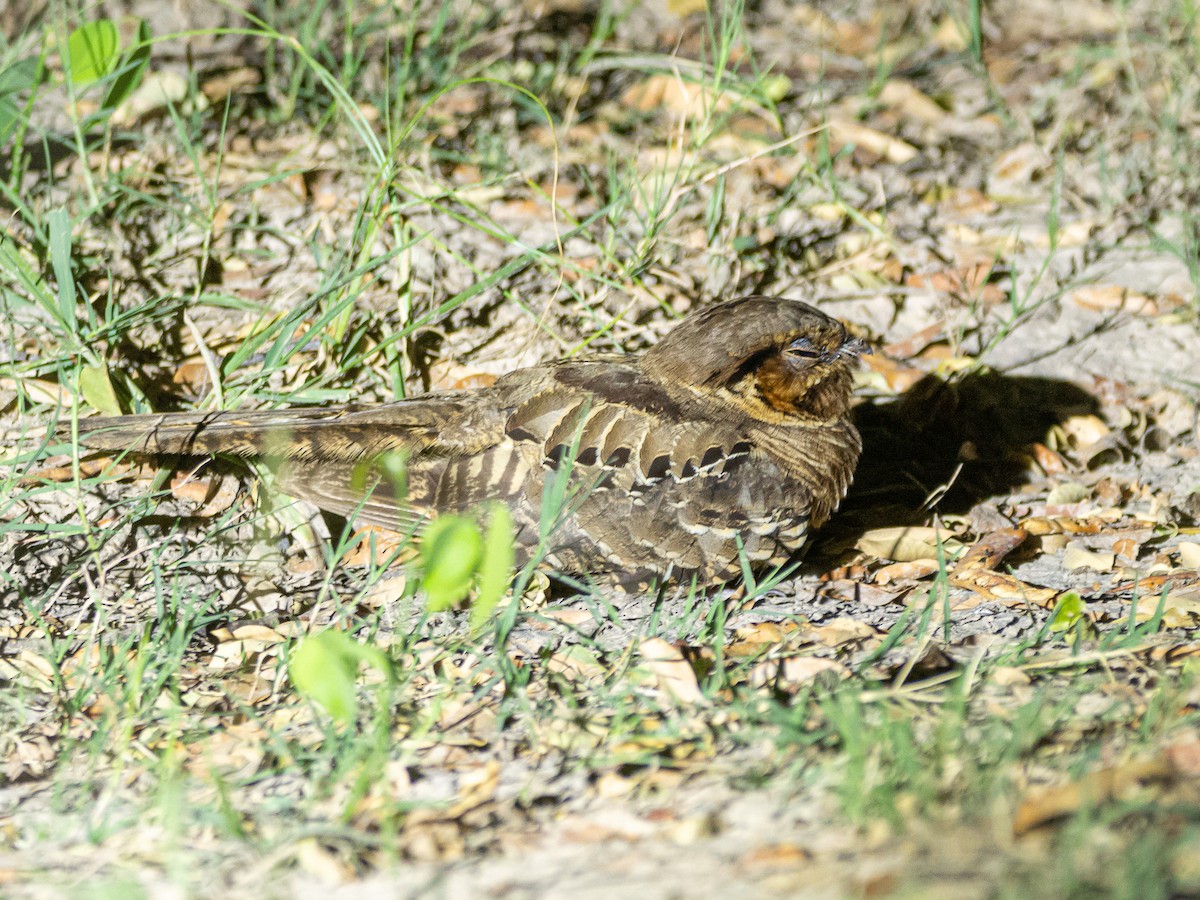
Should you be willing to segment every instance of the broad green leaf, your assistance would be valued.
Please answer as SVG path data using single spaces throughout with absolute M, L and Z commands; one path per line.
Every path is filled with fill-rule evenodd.
M 326 710 L 335 720 L 348 723 L 354 721 L 357 708 L 356 684 L 357 662 L 346 650 L 345 643 L 353 643 L 343 632 L 325 631 L 302 640 L 291 654 L 288 663 L 288 674 L 292 683 L 301 694 Z
M 72 31 L 68 38 L 63 63 L 68 78 L 73 84 L 86 87 L 102 79 L 115 69 L 119 56 L 120 41 L 116 25 L 110 19 L 101 19 L 81 26 Z
M 102 105 L 106 109 L 114 109 L 122 103 L 134 92 L 141 82 L 150 57 L 151 43 L 151 32 L 145 20 L 140 20 L 134 44 L 123 54 L 114 79 L 108 90 Z
M 481 558 L 478 567 L 476 596 L 469 612 L 472 631 L 478 631 L 485 625 L 507 590 L 512 577 L 515 559 L 515 541 L 513 521 L 510 509 L 502 503 L 496 503 L 491 506 L 487 530 L 484 538 Z
M 1054 632 L 1064 632 L 1070 630 L 1083 619 L 1086 611 L 1086 603 L 1076 591 L 1068 591 L 1060 595 L 1049 625 L 1049 629 Z
M 111 381 L 107 367 L 103 365 L 81 367 L 79 375 L 79 385 L 80 391 L 87 403 L 95 409 L 109 415 L 120 415 L 122 411 Z
M 288 676 L 299 692 L 326 710 L 335 720 L 348 723 L 355 720 L 357 708 L 357 697 L 355 687 L 359 665 L 364 662 L 385 674 L 390 682 L 394 680 L 394 674 L 390 660 L 379 648 L 358 642 L 342 631 L 328 630 L 311 636 L 301 641 L 290 655 L 288 665 Z
M 0 72 L 0 95 L 5 95 L 35 88 L 41 83 L 43 70 L 41 57 L 37 56 L 29 56 L 14 63 Z
M 420 546 L 421 569 L 423 574 L 422 585 L 426 594 L 428 610 L 436 612 L 447 609 L 462 600 L 469 592 L 483 552 L 483 539 L 476 524 L 466 517 L 445 515 L 434 519 L 425 530 Z

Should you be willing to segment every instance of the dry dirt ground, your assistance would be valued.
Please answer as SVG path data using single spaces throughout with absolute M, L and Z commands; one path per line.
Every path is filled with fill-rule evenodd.
M 248 6 L 252 19 L 212 3 L 127 0 L 76 11 L 33 4 L 0 12 L 5 66 L 45 48 L 49 81 L 16 97 L 28 122 L 0 148 L 6 222 L 0 245 L 0 887 L 5 896 L 593 897 L 1182 896 L 1200 895 L 1200 641 L 1200 294 L 1200 16 L 1184 0 L 1022 0 L 979 10 L 970 2 L 841 3 L 549 0 Z M 385 401 L 410 391 L 475 386 L 519 366 L 567 355 L 639 351 L 687 311 L 749 292 L 802 297 L 844 320 L 876 349 L 858 378 L 864 457 L 851 495 L 798 570 L 781 580 L 703 599 L 679 590 L 625 600 L 534 579 L 475 634 L 464 610 L 428 613 L 417 579 L 380 564 L 386 536 L 359 534 L 277 494 L 243 466 L 81 457 L 46 426 L 90 413 Z M 64 35 L 83 21 L 143 16 L 156 39 L 138 94 L 114 112 L 63 84 Z M 328 628 L 385 652 L 390 666 L 357 669 L 357 720 L 340 724 L 293 687 L 287 663 L 298 638 Z

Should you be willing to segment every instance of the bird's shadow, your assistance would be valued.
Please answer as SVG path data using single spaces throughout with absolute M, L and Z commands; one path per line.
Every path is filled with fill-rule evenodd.
M 1099 412 L 1098 400 L 1074 383 L 1041 377 L 1012 376 L 982 371 L 949 382 L 930 375 L 893 400 L 860 403 L 854 417 L 863 438 L 863 452 L 853 485 L 838 514 L 822 532 L 817 554 L 847 545 L 869 528 L 891 525 L 909 525 L 928 521 L 931 508 L 946 514 L 965 514 L 989 498 L 1006 496 L 1032 478 L 1030 445 L 1045 440 L 1050 428 L 1072 416 Z

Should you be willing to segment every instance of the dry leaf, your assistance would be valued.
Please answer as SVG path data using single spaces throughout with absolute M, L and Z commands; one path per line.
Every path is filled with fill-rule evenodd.
M 1095 551 L 1089 550 L 1081 544 L 1076 542 L 1072 542 L 1067 545 L 1063 558 L 1063 567 L 1069 570 L 1075 570 L 1083 568 L 1091 568 L 1098 572 L 1106 572 L 1111 571 L 1115 564 L 1115 554 L 1111 552 Z
M 144 466 L 124 463 L 117 463 L 110 457 L 103 457 L 93 460 L 79 461 L 79 474 L 82 479 L 90 478 L 106 473 L 110 476 L 129 474 L 142 474 L 145 470 Z M 55 466 L 37 470 L 21 478 L 19 482 L 20 486 L 34 486 L 43 481 L 61 483 L 75 481 L 75 473 L 71 466 Z
M 994 261 L 990 260 L 967 261 L 953 268 L 911 273 L 905 278 L 906 286 L 933 290 L 956 296 L 976 297 L 988 304 L 995 304 L 1005 297 L 1003 286 L 991 282 L 996 273 Z M 956 240 L 970 244 L 982 244 L 986 239 L 981 233 L 962 225 L 954 224 L 948 228 Z
M 879 95 L 880 102 L 899 110 L 902 114 L 927 124 L 937 124 L 949 116 L 945 109 L 909 81 L 894 79 L 890 79 L 883 87 Z
M 1164 756 L 1179 773 L 1195 778 L 1200 776 L 1200 740 L 1195 737 L 1180 740 L 1164 748 Z
M 1048 606 L 1058 594 L 1054 589 L 1035 587 L 1012 576 L 990 570 L 971 567 L 961 574 L 953 574 L 949 580 L 954 586 L 973 591 L 981 601 L 1001 602 L 1010 605 L 1023 606 L 1030 604 L 1041 606 Z M 956 609 L 968 608 L 978 603 L 955 604 Z
M 1070 446 L 1079 451 L 1083 451 L 1102 440 L 1110 434 L 1111 430 L 1105 422 L 1095 415 L 1076 415 L 1066 419 L 1060 426 Z
M 883 567 L 874 572 L 874 581 L 878 584 L 884 585 L 900 581 L 914 581 L 922 579 L 938 572 L 941 567 L 935 559 L 919 559 L 911 561 L 894 563 Z
M 564 675 L 573 680 L 601 679 L 606 675 L 607 670 L 592 651 L 580 645 L 570 645 L 555 653 L 545 663 L 547 671 Z
M 784 867 L 791 869 L 812 860 L 814 854 L 809 849 L 795 844 L 768 844 L 749 850 L 738 859 L 738 866 L 747 869 L 758 869 L 764 867 Z
M 671 73 L 659 73 L 650 76 L 627 89 L 622 96 L 622 104 L 642 112 L 662 110 L 676 117 L 691 119 L 710 113 L 719 113 L 727 111 L 737 102 L 737 97 L 726 91 L 715 95 L 708 85 L 686 80 L 682 76 Z
M 1092 773 L 1074 782 L 1042 791 L 1024 800 L 1020 805 L 1014 817 L 1013 832 L 1018 835 L 1088 807 L 1128 795 L 1146 783 L 1169 781 L 1177 773 L 1167 761 L 1159 759 L 1146 762 L 1133 763 Z
M 305 873 L 324 885 L 333 886 L 351 881 L 355 877 L 352 868 L 335 854 L 325 847 L 315 838 L 304 838 L 295 845 L 294 851 L 296 862 Z
M 1146 621 L 1154 617 L 1162 604 L 1162 624 L 1169 628 L 1190 628 L 1195 626 L 1200 619 L 1200 598 L 1184 591 L 1168 593 L 1164 599 L 1157 595 L 1142 596 L 1137 600 L 1134 612 L 1137 621 Z
M 1045 498 L 1047 507 L 1070 505 L 1091 497 L 1091 491 L 1085 486 L 1076 482 L 1067 482 L 1054 486 Z
M 995 199 L 1024 199 L 1031 195 L 1036 186 L 1034 184 L 1035 177 L 1039 176 L 1053 163 L 1042 149 L 1033 143 L 1023 143 L 999 156 L 994 163 L 988 177 L 988 194 Z
M 1098 518 L 1076 519 L 1065 516 L 1037 516 L 1026 519 L 1021 522 L 1021 528 L 1031 535 L 1036 536 L 1055 534 L 1099 534 L 1104 528 L 1103 524 Z
M 210 371 L 206 363 L 202 360 L 192 360 L 181 363 L 172 375 L 172 383 L 186 388 L 195 396 L 201 396 L 210 387 Z
M 677 647 L 660 638 L 651 638 L 642 642 L 638 649 L 645 668 L 654 675 L 659 687 L 682 704 L 707 705 L 708 702 L 699 687 L 694 670 Z
M 68 389 L 61 385 L 40 379 L 32 378 L 26 378 L 16 379 L 8 377 L 0 377 L 0 390 L 16 392 L 20 390 L 25 392 L 32 401 L 39 403 L 47 403 L 54 406 L 69 409 L 75 405 L 75 396 Z
M 430 386 L 431 390 L 461 390 L 491 387 L 498 377 L 494 374 L 461 365 L 451 360 L 440 360 L 429 367 Z
M 54 690 L 56 667 L 51 661 L 29 650 L 22 650 L 10 658 L 0 658 L 0 676 L 6 681 L 18 683 L 29 689 L 48 693 Z
M 918 150 L 904 141 L 847 119 L 834 118 L 829 120 L 828 127 L 831 136 L 837 144 L 844 146 L 850 144 L 895 164 L 904 164 L 918 156 Z
M 953 186 L 942 189 L 938 195 L 941 199 L 940 207 L 947 213 L 959 216 L 973 216 L 992 214 L 1000 207 L 975 187 Z
M 458 795 L 452 806 L 445 813 L 448 818 L 458 818 L 483 805 L 494 801 L 500 783 L 501 765 L 499 761 L 493 759 L 476 768 L 469 770 L 463 774 L 459 783 Z
M 1002 687 L 1023 686 L 1031 684 L 1031 678 L 1021 669 L 1010 666 L 999 666 L 991 672 L 990 680 L 997 685 Z
M 968 568 L 978 568 L 993 569 L 1006 557 L 1023 543 L 1027 537 L 1027 531 L 1014 527 L 1013 529 L 999 529 L 985 536 L 964 553 L 956 567 L 955 574 L 960 574 Z
M 155 71 L 148 71 L 143 81 L 112 115 L 112 122 L 122 126 L 131 126 L 147 115 L 165 110 L 170 107 L 181 107 L 181 111 L 189 113 L 207 108 L 209 101 L 203 94 L 191 95 L 189 79 L 180 72 L 166 68 Z M 195 107 L 187 103 L 194 95 Z
M 199 518 L 208 518 L 220 515 L 230 509 L 236 501 L 240 485 L 239 479 L 232 476 L 218 476 L 211 478 L 197 478 L 190 475 L 173 477 L 171 484 L 171 494 L 177 499 L 188 503 L 195 504 L 196 508 L 190 511 L 190 515 Z
M 869 530 L 860 536 L 854 547 L 879 559 L 887 559 L 897 562 L 909 562 L 917 560 L 937 559 L 939 542 L 945 557 L 950 558 L 962 549 L 963 544 L 943 529 L 919 526 L 901 526 L 873 529 Z
M 343 564 L 349 566 L 378 567 L 388 563 L 408 562 L 415 556 L 415 548 L 404 546 L 411 543 L 411 538 L 398 532 L 372 525 L 357 530 L 355 535 L 356 543 L 342 559 Z M 392 559 L 397 550 L 401 550 L 399 556 Z
M 1174 547 L 1178 555 L 1179 561 L 1182 566 L 1189 569 L 1200 569 L 1200 543 L 1184 541 Z
M 771 687 L 783 690 L 791 690 L 830 673 L 840 678 L 848 677 L 851 673 L 848 668 L 837 661 L 813 656 L 793 656 L 785 658 L 765 660 L 756 664 L 748 672 L 748 683 L 754 687 Z
M 596 622 L 592 612 L 585 608 L 546 609 L 541 614 L 544 618 L 570 627 L 576 628 Z M 537 623 L 531 623 L 535 628 Z
M 943 338 L 946 330 L 945 320 L 939 320 L 923 328 L 910 334 L 906 338 L 889 344 L 882 348 L 882 355 L 898 359 L 909 359 L 916 356 L 932 343 Z M 865 361 L 870 362 L 874 357 L 867 357 Z
M 1126 560 L 1132 561 L 1136 560 L 1140 553 L 1141 545 L 1139 542 L 1131 538 L 1122 538 L 1114 541 L 1112 549 L 1117 556 Z
M 384 576 L 379 578 L 367 591 L 364 600 L 367 605 L 373 608 L 380 608 L 393 605 L 403 599 L 408 590 L 408 580 L 401 569 L 392 568 Z
M 1039 442 L 1031 445 L 1031 455 L 1045 474 L 1050 475 L 1064 474 L 1067 470 L 1067 465 L 1060 455 Z
M 820 642 L 830 647 L 836 647 L 852 642 L 876 638 L 881 636 L 882 632 L 867 623 L 854 619 L 843 617 L 838 617 L 823 625 L 814 627 L 813 634 Z
M 1161 311 L 1153 298 L 1119 285 L 1089 285 L 1067 292 L 1066 299 L 1083 308 L 1104 312 L 1120 311 L 1136 315 L 1157 316 Z
M 725 651 L 728 656 L 739 658 L 761 654 L 764 648 L 783 645 L 789 636 L 798 634 L 799 627 L 795 622 L 764 622 L 746 627 L 738 628 L 735 633 L 735 639 L 725 647 Z
M 210 77 L 206 77 L 200 88 L 207 99 L 213 103 L 224 101 L 230 95 L 244 88 L 254 87 L 261 82 L 261 73 L 259 69 L 251 67 L 241 67 L 234 69 L 220 72 Z
M 886 389 L 895 394 L 903 393 L 925 378 L 927 374 L 924 370 L 887 357 L 882 354 L 866 357 L 865 361 L 866 365 L 855 373 L 861 377 L 865 372 L 873 375 L 870 381 L 865 381 L 855 386 L 874 386 L 879 389 Z
M 952 53 L 959 53 L 967 49 L 968 44 L 964 28 L 954 16 L 946 16 L 935 30 L 931 38 L 933 44 L 942 50 Z

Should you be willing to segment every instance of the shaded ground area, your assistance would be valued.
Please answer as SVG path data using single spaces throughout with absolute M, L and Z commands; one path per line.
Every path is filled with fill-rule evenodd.
M 8 896 L 638 896 L 1179 896 L 1200 891 L 1200 738 L 1195 681 L 1200 590 L 1200 333 L 1195 10 L 1173 0 L 1004 4 L 973 20 L 971 4 L 613 3 L 572 0 L 283 8 L 129 2 L 89 9 L 86 19 L 143 15 L 157 37 L 138 92 L 113 111 L 99 88 L 64 84 L 64 36 L 84 20 L 48 7 L 1 15 L 0 98 L 21 111 L 0 155 L 6 222 L 0 248 L 0 892 Z M 227 462 L 176 470 L 139 460 L 78 457 L 46 427 L 87 413 L 386 401 L 412 391 L 475 387 L 517 367 L 569 355 L 641 351 L 689 310 L 753 291 L 799 297 L 844 320 L 876 349 L 858 377 L 864 455 L 852 493 L 795 573 L 706 599 L 679 589 L 631 599 L 564 589 L 536 576 L 475 635 L 466 610 L 429 614 L 416 578 L 386 564 L 386 535 L 352 532 Z M 340 725 L 295 691 L 286 665 L 299 637 L 328 627 L 387 653 L 395 679 L 368 665 L 357 671 L 357 721 Z M 34 91 L 6 88 L 3 73 L 44 46 L 49 79 Z

